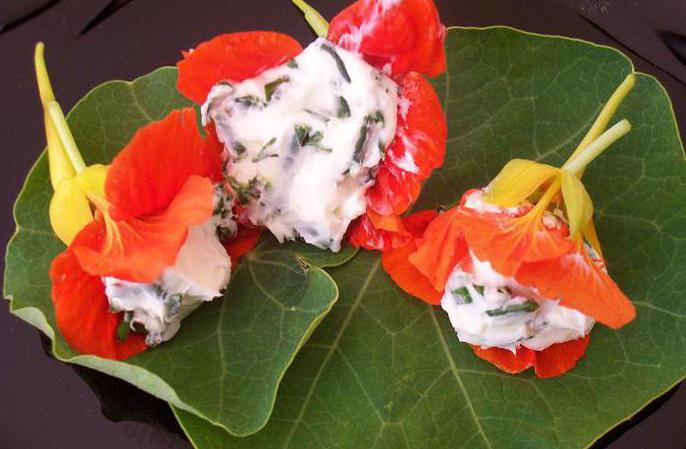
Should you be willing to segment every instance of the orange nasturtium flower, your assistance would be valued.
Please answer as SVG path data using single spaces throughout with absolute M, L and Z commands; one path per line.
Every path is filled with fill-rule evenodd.
M 446 71 L 445 30 L 432 0 L 403 0 L 392 2 L 377 0 L 358 0 L 333 18 L 330 25 L 314 10 L 301 0 L 294 0 L 318 35 L 348 50 L 359 53 L 369 64 L 389 75 L 399 86 L 396 136 L 386 149 L 386 156 L 379 165 L 374 185 L 366 191 L 367 212 L 351 224 L 347 238 L 353 245 L 373 249 L 380 249 L 406 242 L 410 236 L 406 233 L 393 233 L 392 222 L 409 209 L 419 195 L 422 184 L 443 162 L 447 132 L 446 120 L 437 95 L 424 76 L 435 77 Z M 300 44 L 289 36 L 276 32 L 253 31 L 224 34 L 198 45 L 193 51 L 184 53 L 177 65 L 179 71 L 178 90 L 199 105 L 204 103 L 212 87 L 222 81 L 237 83 L 257 76 L 266 70 L 282 65 L 302 52 Z M 407 160 L 413 161 L 414 167 L 408 167 Z
M 221 181 L 221 144 L 211 135 L 204 139 L 198 130 L 195 111 L 191 108 L 173 111 L 163 119 L 141 128 L 108 166 L 99 165 L 85 166 L 62 113 L 54 99 L 43 60 L 43 47 L 40 43 L 36 49 L 36 66 L 41 95 L 46 112 L 45 117 L 51 178 L 55 191 L 50 207 L 51 222 L 56 235 L 69 247 L 53 260 L 50 273 L 57 325 L 70 346 L 76 351 L 121 360 L 146 350 L 144 335 L 129 334 L 122 340 L 116 335 L 124 313 L 111 313 L 101 277 L 110 276 L 133 282 L 148 283 L 155 281 L 164 269 L 174 264 L 188 234 L 189 226 L 202 224 L 210 218 L 215 208 L 215 182 Z M 237 242 L 229 242 L 228 255 L 235 258 L 250 249 L 256 241 L 256 233 L 244 230 Z
M 586 166 L 614 142 L 630 130 L 629 122 L 623 119 L 603 133 L 620 102 L 633 87 L 634 77 L 630 75 L 612 97 L 587 135 L 567 162 L 560 168 L 528 160 L 515 159 L 507 163 L 487 187 L 466 192 L 458 205 L 430 220 L 431 213 L 425 211 L 404 218 L 396 228 L 415 237 L 406 245 L 384 251 L 382 261 L 384 268 L 398 285 L 409 293 L 431 304 L 440 304 L 449 277 L 456 268 L 468 273 L 474 273 L 474 260 L 488 262 L 495 272 L 544 297 L 559 300 L 560 305 L 576 310 L 613 329 L 621 328 L 635 317 L 635 308 L 606 272 L 599 241 L 592 221 L 593 203 L 580 179 Z M 554 344 L 539 352 L 520 345 L 515 353 L 505 348 L 472 346 L 475 354 L 509 373 L 517 373 L 532 367 L 539 377 L 554 377 L 572 369 L 585 351 L 590 338 L 586 335 L 580 339 Z

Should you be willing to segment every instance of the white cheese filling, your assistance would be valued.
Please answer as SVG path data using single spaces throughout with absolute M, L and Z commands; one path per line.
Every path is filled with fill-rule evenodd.
M 451 274 L 445 286 L 445 292 L 441 301 L 442 308 L 446 311 L 460 341 L 484 347 L 497 347 L 507 349 L 514 352 L 519 345 L 540 351 L 554 344 L 581 338 L 589 333 L 595 322 L 592 318 L 576 310 L 560 305 L 558 300 L 541 297 L 535 289 L 522 286 L 512 278 L 505 278 L 494 270 L 489 262 L 481 261 L 470 252 L 473 265 L 473 273 L 468 273 L 457 267 Z
M 111 277 L 102 277 L 110 307 L 114 313 L 125 312 L 124 321 L 129 323 L 131 330 L 147 333 L 145 342 L 150 346 L 154 346 L 173 337 L 179 330 L 181 321 L 204 302 L 208 302 L 221 295 L 221 291 L 228 285 L 231 273 L 231 260 L 218 237 L 218 231 L 229 235 L 236 232 L 235 223 L 230 215 L 231 202 L 226 209 L 222 208 L 204 224 L 189 227 L 188 237 L 179 252 L 175 264 L 165 269 L 157 280 L 150 284 L 131 282 Z M 226 200 L 220 200 L 223 207 Z
M 395 135 L 398 100 L 398 86 L 389 78 L 365 62 L 359 55 L 342 49 L 323 39 L 318 39 L 287 64 L 266 71 L 256 77 L 237 84 L 220 83 L 213 88 L 202 108 L 204 122 L 213 121 L 219 138 L 225 145 L 226 176 L 239 201 L 246 209 L 248 219 L 254 224 L 267 227 L 280 241 L 301 238 L 312 245 L 337 251 L 350 222 L 366 211 L 365 191 L 373 184 L 376 168 L 384 155 L 384 151 Z

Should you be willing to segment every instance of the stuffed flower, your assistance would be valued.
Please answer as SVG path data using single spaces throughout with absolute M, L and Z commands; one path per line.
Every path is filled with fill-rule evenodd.
M 281 33 L 262 31 L 223 34 L 195 47 L 177 64 L 179 71 L 178 90 L 202 106 L 204 124 L 213 124 L 218 138 L 224 144 L 224 172 L 238 203 L 237 221 L 267 227 L 280 241 L 300 238 L 313 245 L 337 251 L 346 232 L 354 245 L 378 249 L 406 242 L 410 235 L 395 234 L 393 242 L 386 237 L 419 194 L 423 181 L 443 162 L 447 125 L 438 97 L 424 76 L 437 76 L 445 70 L 444 29 L 432 0 L 359 0 L 344 10 L 328 24 L 301 0 L 296 1 L 321 37 L 304 49 L 292 38 Z
M 37 47 L 37 72 L 44 105 L 51 175 L 55 191 L 50 207 L 51 222 L 56 233 L 69 247 L 53 260 L 50 272 L 52 283 L 52 298 L 59 330 L 74 350 L 113 359 L 125 359 L 170 338 L 178 331 L 181 320 L 202 303 L 218 297 L 229 282 L 233 262 L 255 244 L 258 234 L 250 230 L 238 230 L 232 214 L 233 201 L 225 192 L 221 170 L 221 145 L 212 134 L 204 139 L 199 132 L 195 110 L 189 108 L 171 112 L 166 118 L 141 128 L 109 165 L 85 165 L 52 92 L 43 61 L 43 47 Z
M 440 304 L 447 313 L 460 341 L 469 343 L 477 355 L 509 373 L 517 373 L 532 367 L 540 378 L 555 377 L 574 367 L 589 343 L 589 334 L 595 322 L 617 330 L 635 318 L 635 308 L 608 274 L 592 219 L 593 203 L 580 179 L 586 167 L 611 144 L 631 129 L 626 119 L 603 131 L 620 102 L 633 86 L 634 79 L 631 75 L 617 91 L 577 150 L 561 168 L 528 160 L 516 159 L 509 161 L 487 187 L 466 191 L 458 205 L 442 213 L 426 211 L 405 217 L 398 226 L 401 231 L 415 236 L 407 244 L 385 251 L 382 256 L 383 266 L 397 284 L 407 292 L 431 304 Z

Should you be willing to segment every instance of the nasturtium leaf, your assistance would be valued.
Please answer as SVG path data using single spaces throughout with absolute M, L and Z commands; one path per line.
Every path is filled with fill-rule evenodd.
M 58 359 L 90 367 L 128 381 L 140 388 L 180 408 L 196 414 L 236 435 L 252 434 L 266 423 L 271 412 L 280 380 L 301 346 L 338 297 L 337 286 L 322 267 L 340 265 L 355 254 L 349 247 L 337 254 L 317 250 L 303 244 L 280 245 L 266 237 L 255 249 L 241 260 L 225 297 L 201 307 L 183 322 L 180 332 L 174 339 L 124 362 L 119 362 L 73 352 L 56 329 L 48 271 L 52 258 L 65 248 L 50 229 L 48 207 L 52 192 L 48 172 L 48 162 L 44 153 L 30 172 L 15 207 L 17 230 L 8 247 L 4 289 L 5 296 L 10 299 L 12 312 L 40 329 L 53 340 L 53 353 Z M 75 106 L 68 119 L 71 128 L 87 163 L 108 163 L 140 127 L 153 120 L 161 119 L 173 109 L 189 105 L 175 89 L 176 68 L 163 68 L 130 83 L 119 81 L 109 82 L 93 90 Z
M 610 272 L 638 308 L 637 320 L 617 332 L 597 325 L 587 353 L 576 369 L 558 378 L 540 380 L 531 373 L 507 375 L 475 356 L 467 345 L 459 343 L 444 312 L 412 298 L 396 287 L 380 267 L 378 254 L 366 252 L 331 272 L 341 291 L 339 301 L 305 345 L 284 378 L 271 420 L 263 430 L 248 438 L 235 438 L 202 420 L 176 409 L 177 416 L 191 441 L 200 449 L 328 449 L 583 448 L 683 379 L 686 374 L 686 220 L 686 164 L 669 99 L 657 80 L 639 73 L 636 86 L 616 115 L 630 120 L 634 129 L 591 165 L 583 179 L 596 205 L 596 219 Z M 449 73 L 435 82 L 447 110 L 450 133 L 445 166 L 427 183 L 416 209 L 452 205 L 466 189 L 485 186 L 511 158 L 525 158 L 559 166 L 576 146 L 613 90 L 633 69 L 629 60 L 617 51 L 577 40 L 528 34 L 508 28 L 498 27 L 482 29 L 450 29 L 447 39 Z

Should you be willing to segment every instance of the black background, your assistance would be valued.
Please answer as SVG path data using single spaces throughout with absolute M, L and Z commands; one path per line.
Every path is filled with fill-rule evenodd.
M 221 32 L 268 28 L 289 34 L 305 44 L 314 38 L 299 12 L 285 0 L 0 0 L 0 212 L 0 242 L 6 243 L 15 228 L 10 211 L 25 175 L 44 145 L 40 108 L 32 68 L 33 45 L 40 39 L 46 42 L 47 61 L 57 96 L 66 111 L 93 86 L 114 78 L 131 79 L 162 65 L 173 65 L 181 52 Z M 0 449 L 120 449 L 188 449 L 191 445 L 179 434 L 165 404 L 115 380 L 83 368 L 76 369 L 45 356 L 38 332 L 8 313 L 6 302 L 0 303 Z M 444 22 L 449 25 L 478 26 L 505 24 L 540 33 L 566 35 L 614 46 L 630 56 L 639 70 L 655 75 L 666 87 L 673 100 L 683 136 L 686 129 L 686 9 L 686 0 L 436 0 Z M 686 387 L 675 390 L 599 441 L 597 447 L 620 448 L 686 448 Z M 347 0 L 310 1 L 328 19 L 348 4 Z

